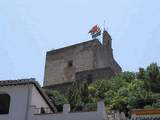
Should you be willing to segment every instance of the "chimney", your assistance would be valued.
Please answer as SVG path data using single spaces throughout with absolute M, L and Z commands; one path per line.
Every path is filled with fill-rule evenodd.
M 112 39 L 108 32 L 105 30 L 103 32 L 103 46 L 108 47 L 106 48 L 111 48 L 112 46 Z

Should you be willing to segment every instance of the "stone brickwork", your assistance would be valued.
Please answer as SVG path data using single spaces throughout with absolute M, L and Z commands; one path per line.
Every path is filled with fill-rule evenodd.
M 76 75 L 76 82 L 81 84 L 82 83 L 88 83 L 89 84 L 97 80 L 109 79 L 113 76 L 115 75 L 113 71 L 108 67 L 109 68 L 102 68 L 90 70 L 83 71 L 81 72 L 77 72 Z
M 81 80 L 85 80 L 84 76 L 87 76 L 88 71 L 92 72 L 94 71 L 95 76 L 96 74 L 96 78 L 109 78 L 117 73 L 121 72 L 121 68 L 114 59 L 113 56 L 111 45 L 112 41 L 110 35 L 105 30 L 103 33 L 103 44 L 98 40 L 96 39 L 77 44 L 70 46 L 54 50 L 47 52 L 46 59 L 45 70 L 44 83 L 44 87 L 52 86 L 55 85 L 55 86 L 68 83 L 75 82 L 76 80 L 76 75 L 78 76 L 78 80 L 79 82 L 80 80 L 79 78 L 83 78 Z M 104 68 L 105 68 L 109 69 L 106 71 L 112 71 L 110 75 L 104 72 L 101 73 L 97 71 L 97 75 L 95 71 L 96 69 L 100 71 L 100 69 L 104 70 Z M 82 72 L 84 77 L 80 77 L 79 76 L 80 72 L 82 76 Z M 86 71 L 86 74 L 83 72 Z M 94 75 L 93 78 L 95 77 Z
M 94 62 L 93 51 L 91 48 L 93 44 L 91 44 L 98 41 L 92 41 L 90 42 L 85 42 L 80 45 L 77 45 L 66 48 L 61 48 L 65 50 L 61 50 L 53 51 L 47 53 L 46 63 L 45 70 L 45 78 L 44 85 L 46 86 L 54 84 L 59 84 L 68 82 L 76 80 L 75 79 L 75 73 L 79 71 L 87 70 L 95 68 L 94 67 Z M 72 65 L 69 65 L 70 64 Z
M 85 83 L 89 84 L 97 80 L 109 79 L 116 74 L 109 68 L 101 68 L 97 69 L 87 70 L 75 73 L 75 79 L 76 83 L 80 84 L 84 84 Z M 66 83 L 54 85 L 45 86 L 44 88 L 46 89 L 53 90 L 58 90 L 60 93 L 65 94 L 67 95 L 69 90 L 74 83 L 75 82 L 68 82 Z
M 68 82 L 66 83 L 54 85 L 44 86 L 45 89 L 50 90 L 56 90 L 60 92 L 61 94 L 68 95 L 69 90 L 72 86 L 74 83 L 75 82 Z

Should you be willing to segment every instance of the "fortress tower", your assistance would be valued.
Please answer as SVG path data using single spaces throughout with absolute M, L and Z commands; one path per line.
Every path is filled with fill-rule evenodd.
M 112 40 L 110 36 L 107 31 L 103 31 L 103 44 L 97 39 L 95 39 L 77 44 L 62 48 L 54 50 L 48 51 L 46 55 L 45 71 L 44 80 L 44 87 L 47 88 L 60 89 L 64 89 L 64 90 L 74 82 L 78 82 L 82 83 L 86 82 L 90 83 L 98 79 L 108 79 L 114 75 L 120 72 L 121 72 L 121 68 L 115 60 L 113 56 L 112 47 Z

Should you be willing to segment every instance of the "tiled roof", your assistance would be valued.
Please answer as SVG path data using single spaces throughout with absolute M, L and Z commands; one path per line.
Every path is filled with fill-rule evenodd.
M 33 78 L 29 78 L 31 79 L 24 79 L 12 80 L 8 80 L 0 81 L 0 87 L 6 86 L 21 85 L 33 84 L 39 92 L 49 106 L 52 111 L 55 112 L 57 111 L 55 107 L 50 101 L 50 100 L 46 94 L 44 93 L 41 87 L 37 81 Z
M 131 114 L 140 115 L 160 115 L 160 109 L 156 108 L 152 109 L 133 109 L 131 110 Z
M 8 80 L 0 81 L 0 86 L 4 86 L 17 85 L 31 84 L 38 84 L 35 80 L 34 78 L 29 78 L 31 79 L 26 79 L 12 80 Z

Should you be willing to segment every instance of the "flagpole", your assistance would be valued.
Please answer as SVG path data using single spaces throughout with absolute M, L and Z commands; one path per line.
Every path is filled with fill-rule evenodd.
M 106 21 L 104 19 L 104 26 L 103 27 L 105 31 L 105 25 Z
M 104 19 L 103 28 L 102 34 L 101 37 L 101 41 L 103 45 L 103 32 L 105 31 L 105 27 L 106 21 Z

